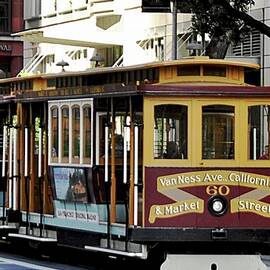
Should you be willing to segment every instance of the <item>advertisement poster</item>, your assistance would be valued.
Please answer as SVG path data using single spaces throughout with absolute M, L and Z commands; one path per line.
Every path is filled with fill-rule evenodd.
M 63 200 L 71 202 L 80 202 L 87 203 L 88 201 L 87 191 L 86 180 L 84 169 L 80 168 L 55 167 L 53 169 L 53 174 L 55 190 L 56 199 L 61 200 Z

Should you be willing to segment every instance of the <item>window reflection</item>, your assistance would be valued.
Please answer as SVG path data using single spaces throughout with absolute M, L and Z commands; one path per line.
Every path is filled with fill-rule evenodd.
M 268 151 L 269 139 L 269 128 L 270 124 L 269 121 L 270 105 L 259 105 L 255 106 L 248 106 L 248 121 L 249 143 L 249 159 L 254 160 L 265 160 L 269 159 Z
M 235 114 L 233 106 L 219 105 L 211 105 L 207 106 L 203 106 L 202 111 L 202 159 L 234 159 L 234 122 Z
M 62 107 L 62 154 L 64 158 L 68 158 L 69 154 L 69 109 L 68 107 L 64 107 L 63 109 Z
M 86 158 L 90 158 L 91 156 L 91 108 L 89 107 L 84 107 L 83 112 L 83 121 L 84 145 L 84 157 Z
M 77 101 L 75 100 L 71 102 L 63 101 L 64 102 L 57 101 L 50 104 L 49 115 L 50 113 L 50 135 L 49 142 L 51 156 L 50 157 L 50 162 L 57 163 L 71 163 L 77 164 L 81 162 L 89 165 L 91 162 L 91 124 L 92 118 L 91 101 L 86 102 L 84 101 Z
M 187 106 L 179 105 L 171 105 L 167 104 L 165 105 L 159 105 L 155 106 L 154 113 L 155 120 L 154 133 L 154 159 L 187 159 Z
M 72 110 L 72 154 L 73 158 L 78 159 L 79 159 L 80 155 L 80 108 L 78 107 L 73 107 Z
M 52 158 L 58 157 L 58 129 L 59 131 L 58 124 L 58 109 L 56 108 L 52 108 L 51 113 L 51 125 L 52 129 L 51 140 L 51 154 Z

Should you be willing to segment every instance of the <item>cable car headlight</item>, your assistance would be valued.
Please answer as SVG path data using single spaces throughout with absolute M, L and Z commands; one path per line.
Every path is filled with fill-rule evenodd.
M 211 197 L 208 202 L 208 209 L 211 214 L 215 216 L 221 216 L 225 214 L 228 208 L 228 204 L 227 199 L 221 196 L 213 196 L 215 197 Z

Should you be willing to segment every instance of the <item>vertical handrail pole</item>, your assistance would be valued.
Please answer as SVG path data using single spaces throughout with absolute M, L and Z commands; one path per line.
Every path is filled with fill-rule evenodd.
M 127 130 L 128 128 L 125 124 L 124 129 L 124 140 L 123 144 L 124 142 L 123 149 L 123 183 L 126 184 L 127 184 L 127 141 L 128 143 L 127 138 Z
M 257 150 L 256 147 L 257 149 L 256 144 L 256 132 L 257 134 L 256 128 L 253 128 L 253 160 L 256 160 L 256 152 Z
M 125 190 L 125 251 L 128 251 L 129 233 L 129 194 L 128 175 L 128 143 L 130 139 L 129 134 L 130 136 L 129 127 L 130 123 L 128 122 L 129 106 L 129 99 L 126 99 L 126 112 L 124 126 L 124 138 L 123 157 L 123 182 Z
M 105 146 L 104 155 L 105 153 L 104 162 L 104 166 L 105 166 L 104 170 L 105 170 L 104 174 L 105 190 L 106 197 L 107 215 L 107 248 L 110 248 L 111 245 L 110 240 L 110 228 L 111 224 L 110 217 L 110 207 L 109 202 L 110 186 L 110 182 L 108 176 L 108 169 L 109 163 L 108 165 L 109 155 L 109 117 L 107 117 L 107 121 L 105 127 Z
M 10 127 L 9 138 L 9 193 L 8 191 L 9 200 L 8 198 L 9 204 L 9 208 L 12 209 L 13 207 L 12 192 L 12 188 L 13 170 L 12 162 L 13 152 L 12 148 L 13 146 L 13 127 Z
M 111 223 L 116 222 L 116 170 L 115 161 L 116 163 L 115 156 L 115 145 L 116 147 L 115 140 L 115 120 L 114 105 L 113 98 L 111 98 L 111 142 Z
M 39 181 L 40 203 L 40 237 L 42 237 L 43 215 L 43 204 L 42 187 L 42 150 L 43 152 L 42 146 L 43 136 L 42 132 L 43 130 L 40 126 L 39 128 L 39 139 L 38 156 L 38 177 Z
M 137 226 L 138 224 L 138 125 L 135 125 L 134 128 L 134 226 Z
M 40 126 L 39 131 L 39 141 L 38 156 L 38 177 L 41 178 L 42 176 L 42 129 Z
M 26 234 L 28 234 L 29 218 L 29 173 L 28 166 L 29 148 L 29 132 L 28 127 L 25 127 L 24 132 L 24 169 L 25 183 L 25 187 L 26 205 Z
M 17 178 L 18 174 L 17 169 L 17 127 L 14 127 L 13 132 L 13 209 L 16 210 L 17 210 Z
M 267 142 L 268 146 L 268 152 L 267 155 L 268 153 L 268 158 L 270 161 L 270 154 L 269 150 L 270 152 L 269 146 L 270 148 L 270 107 L 268 104 L 267 109 L 267 124 L 268 128 L 267 126 L 268 136 L 268 144 Z
M 129 222 L 130 224 L 134 224 L 134 131 L 133 112 L 132 103 L 132 99 L 130 96 L 129 102 L 130 124 L 130 174 L 129 178 L 130 176 L 129 184 L 130 182 L 129 189 Z
M 7 141 L 7 127 L 5 124 L 3 127 L 3 144 L 2 161 L 2 181 L 5 182 L 6 183 L 2 183 L 2 185 L 4 187 L 7 185 L 6 180 L 6 159 Z M 2 224 L 4 225 L 5 207 L 5 190 L 6 188 L 3 188 L 3 200 L 2 203 L 3 203 L 2 210 Z
M 126 225 L 125 223 L 126 228 L 125 232 L 126 236 L 125 243 L 125 251 L 128 251 L 128 232 L 129 222 L 128 203 L 128 190 L 127 171 L 127 167 L 128 163 L 127 159 L 128 149 L 127 145 L 128 143 L 128 127 L 126 122 L 127 120 L 127 118 L 125 118 L 124 135 L 123 160 L 123 182 L 125 189 L 125 196 L 126 194 L 125 201 L 125 209 L 126 221 L 125 219 Z
M 108 183 L 108 167 L 109 151 L 109 137 L 108 139 L 109 133 L 109 127 L 106 123 L 105 130 L 105 159 L 104 163 L 105 167 L 105 183 Z
M 6 163 L 6 150 L 7 146 L 6 148 L 7 138 L 6 139 L 7 131 L 7 127 L 5 124 L 3 127 L 3 144 L 2 159 L 2 177 L 5 177 L 6 175 L 6 169 L 5 165 L 6 167 L 5 161 Z
M 25 136 L 24 145 L 25 143 L 24 148 L 24 176 L 27 177 L 28 177 L 28 129 L 29 128 L 25 127 L 25 131 L 24 134 Z

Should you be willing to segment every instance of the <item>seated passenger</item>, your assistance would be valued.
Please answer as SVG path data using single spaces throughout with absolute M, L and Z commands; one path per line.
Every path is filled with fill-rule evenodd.
M 179 152 L 177 143 L 173 141 L 169 141 L 167 144 L 167 151 L 166 158 L 169 159 L 175 159 L 179 158 Z
M 259 160 L 268 160 L 269 158 L 268 154 L 269 148 L 268 144 L 267 146 L 266 144 L 264 154 L 259 157 Z

